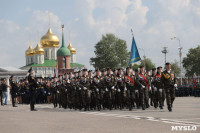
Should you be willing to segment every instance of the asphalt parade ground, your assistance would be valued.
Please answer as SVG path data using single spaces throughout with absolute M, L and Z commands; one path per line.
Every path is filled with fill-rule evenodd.
M 123 110 L 117 110 L 87 111 L 89 112 L 70 110 L 71 109 L 53 108 L 53 104 L 40 104 L 36 105 L 37 111 L 31 112 L 28 105 L 16 105 L 19 107 L 12 107 L 10 103 L 6 106 L 0 106 L 0 133 L 160 133 L 179 132 L 189 133 L 187 132 L 196 133 L 200 133 L 200 98 L 190 97 L 177 97 L 174 104 L 173 111 L 169 113 L 165 105 L 163 110 L 158 109 L 154 109 L 154 107 L 149 108 L 144 111 L 140 109 L 133 109 L 133 111 Z

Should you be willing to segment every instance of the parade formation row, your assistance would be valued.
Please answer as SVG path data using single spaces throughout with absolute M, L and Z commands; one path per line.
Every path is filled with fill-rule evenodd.
M 162 72 L 162 67 L 153 68 L 151 75 L 145 72 L 144 66 L 140 66 L 139 70 L 133 70 L 129 67 L 127 67 L 124 73 L 122 69 L 113 70 L 110 68 L 100 70 L 96 68 L 95 73 L 90 70 L 84 69 L 81 71 L 72 73 L 72 71 L 64 76 L 56 78 L 56 77 L 51 79 L 49 78 L 46 79 L 34 77 L 34 72 L 31 68 L 29 71 L 29 75 L 26 79 L 22 80 L 18 83 L 15 82 L 15 78 L 11 75 L 10 82 L 12 101 L 13 107 L 16 107 L 15 102 L 16 104 L 15 98 L 20 95 L 22 96 L 22 103 L 29 103 L 30 100 L 31 111 L 35 111 L 34 105 L 37 98 L 37 103 L 42 103 L 44 102 L 53 103 L 54 107 L 67 108 L 71 109 L 88 111 L 91 110 L 102 110 L 107 109 L 111 110 L 116 109 L 127 109 L 131 110 L 134 108 L 145 110 L 145 109 L 150 107 L 150 105 L 158 108 L 163 109 L 165 98 L 166 98 L 167 107 L 170 112 L 172 111 L 173 103 L 175 99 L 175 91 L 177 87 L 175 75 L 171 71 L 171 64 L 166 62 L 165 66 L 166 70 Z M 2 83 L 1 86 L 3 95 L 3 89 L 7 87 L 5 79 L 2 79 Z M 6 99 L 2 95 L 3 99 L 1 103 L 6 104 Z M 26 96 L 27 91 L 29 94 L 28 99 Z

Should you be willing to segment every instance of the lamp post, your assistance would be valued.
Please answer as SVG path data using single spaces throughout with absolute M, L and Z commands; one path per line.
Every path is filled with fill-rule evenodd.
M 179 51 L 180 63 L 180 72 L 181 84 L 182 86 L 182 48 L 184 47 L 181 47 L 180 40 L 180 39 L 176 37 L 172 37 L 174 38 L 171 38 L 171 40 L 175 40 L 174 39 L 179 41 L 179 48 L 178 46 Z
M 161 52 L 165 54 L 165 65 L 166 63 L 166 54 L 168 53 L 167 48 L 168 47 L 163 47 L 163 50 Z

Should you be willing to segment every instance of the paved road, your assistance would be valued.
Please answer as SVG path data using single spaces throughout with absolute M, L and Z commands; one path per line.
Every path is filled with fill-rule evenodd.
M 125 110 L 121 111 L 119 110 L 107 111 L 109 110 L 101 111 L 91 111 L 89 112 L 77 111 L 66 109 L 54 109 L 52 105 L 45 104 L 41 105 L 36 105 L 38 112 L 29 112 L 29 105 L 20 105 L 19 104 L 17 108 L 13 108 L 10 104 L 6 106 L 0 106 L 0 132 L 3 133 L 154 133 L 185 132 L 196 132 L 200 133 L 200 98 L 188 97 L 182 98 L 176 98 L 174 105 L 173 112 L 168 112 L 165 106 L 164 110 L 155 109 L 152 107 L 144 111 L 140 110 L 135 110 L 131 111 Z M 196 124 L 197 131 L 171 131 L 172 127 L 170 126 L 188 126 L 192 129 L 194 129 Z

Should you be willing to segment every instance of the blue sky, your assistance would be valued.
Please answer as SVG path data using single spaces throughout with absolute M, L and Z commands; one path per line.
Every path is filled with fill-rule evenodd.
M 150 0 L 76 0 L 41 0 L 43 1 L 35 0 L 34 1 L 22 0 L 14 1 L 16 0 L 1 0 L 0 9 L 0 52 L 1 56 L 0 58 L 1 66 L 11 66 L 20 67 L 25 65 L 25 51 L 28 47 L 30 39 L 33 47 L 35 47 L 38 40 L 47 32 L 49 20 L 48 15 L 48 10 L 50 13 L 50 21 L 53 32 L 60 38 L 61 36 L 61 24 L 65 24 L 65 42 L 68 46 L 69 38 L 69 32 L 71 32 L 71 40 L 72 44 L 77 50 L 77 62 L 87 65 L 85 67 L 92 69 L 89 63 L 89 59 L 94 56 L 94 46 L 101 38 L 102 34 L 111 33 L 122 39 L 126 40 L 129 51 L 131 47 L 131 36 L 130 29 L 132 28 L 134 32 L 136 42 L 139 48 L 143 48 L 148 59 L 150 57 L 156 66 L 163 65 L 164 61 L 164 56 L 161 52 L 163 46 L 167 46 L 169 51 L 167 55 L 167 61 L 173 62 L 175 60 L 179 60 L 178 51 L 178 41 L 169 39 L 174 36 L 176 36 L 181 40 L 181 44 L 183 47 L 183 56 L 185 56 L 189 48 L 194 47 L 200 44 L 200 0 Z M 145 55 L 143 51 L 139 50 L 141 56 Z

